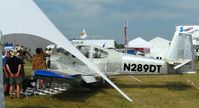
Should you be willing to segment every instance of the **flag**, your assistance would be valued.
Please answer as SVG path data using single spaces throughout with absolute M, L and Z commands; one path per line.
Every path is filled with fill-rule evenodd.
M 124 30 L 125 40 L 124 45 L 127 46 L 128 44 L 128 39 L 127 35 L 128 25 L 127 21 L 125 21 Z
M 80 37 L 81 39 L 85 39 L 87 36 L 86 31 L 85 33 L 85 29 L 82 29 L 84 30 L 80 33 Z

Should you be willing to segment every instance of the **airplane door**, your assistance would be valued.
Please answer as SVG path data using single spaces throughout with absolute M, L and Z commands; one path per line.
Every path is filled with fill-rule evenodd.
M 106 73 L 107 72 L 108 58 L 107 60 L 108 56 L 108 52 L 105 51 L 101 49 L 97 48 L 93 48 L 91 52 L 91 61 L 93 61 L 98 67 L 102 72 Z
M 104 50 L 97 48 L 93 48 L 91 52 L 92 52 L 92 58 L 91 60 L 98 66 L 101 71 L 107 74 L 116 74 L 120 72 L 121 70 L 121 59 L 119 55 L 117 54 L 119 53 L 114 53 L 114 54 L 111 52 L 110 51 L 108 52 Z

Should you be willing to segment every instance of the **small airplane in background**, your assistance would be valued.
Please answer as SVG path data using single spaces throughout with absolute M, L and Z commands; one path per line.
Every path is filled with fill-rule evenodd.
M 76 47 L 84 56 L 96 65 L 97 65 L 101 72 L 107 76 L 120 75 L 149 74 L 149 75 L 154 74 L 178 74 L 191 73 L 195 73 L 194 61 L 192 41 L 191 42 L 192 36 L 188 34 L 178 32 L 177 31 L 174 35 L 167 58 L 163 60 L 153 58 L 149 58 L 137 55 L 132 55 L 119 52 L 113 49 L 107 49 L 100 47 L 88 45 L 80 45 Z M 33 71 L 33 75 L 39 77 L 59 78 L 68 79 L 78 79 L 83 81 L 87 83 L 92 83 L 97 82 L 96 77 L 101 77 L 90 69 L 82 62 L 76 57 L 70 54 L 62 48 L 58 48 L 56 53 L 52 54 L 50 58 L 51 60 L 51 64 L 50 69 L 46 70 L 37 70 Z

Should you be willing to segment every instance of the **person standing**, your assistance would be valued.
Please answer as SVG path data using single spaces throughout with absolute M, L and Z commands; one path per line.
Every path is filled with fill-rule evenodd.
M 11 98 L 13 97 L 13 87 L 16 83 L 16 87 L 17 97 L 20 98 L 20 87 L 22 82 L 21 71 L 20 73 L 21 69 L 22 63 L 20 59 L 16 57 L 17 52 L 13 51 L 11 53 L 12 55 L 10 59 L 9 58 L 6 64 L 7 71 L 9 72 L 10 76 L 10 89 L 9 93 Z
M 18 52 L 17 59 L 18 57 L 21 61 L 22 62 L 21 71 L 22 80 L 24 80 L 26 77 L 24 67 L 25 63 L 24 60 L 26 59 L 28 61 L 32 61 L 30 60 L 32 57 L 27 51 L 21 49 L 16 52 Z M 30 59 L 29 60 L 26 55 L 28 55 Z
M 6 64 L 8 60 L 8 58 L 9 60 L 11 56 L 10 51 L 6 51 L 5 53 L 5 57 L 3 57 L 3 74 L 4 88 L 4 92 L 7 96 L 7 93 L 9 93 L 9 88 L 8 90 L 9 82 L 9 73 L 6 68 Z
M 52 56 L 53 50 L 52 48 L 46 48 L 45 53 L 47 54 L 46 57 L 47 55 L 46 60 L 47 68 L 50 69 L 50 65 L 51 63 L 50 58 L 51 54 Z
M 42 48 L 36 48 L 36 56 L 35 54 L 32 58 L 32 72 L 34 70 L 43 69 L 47 69 L 46 62 L 45 58 L 50 55 L 47 55 L 49 54 L 44 53 Z M 44 82 L 41 78 L 40 81 L 40 88 L 44 88 L 44 83 L 43 85 Z

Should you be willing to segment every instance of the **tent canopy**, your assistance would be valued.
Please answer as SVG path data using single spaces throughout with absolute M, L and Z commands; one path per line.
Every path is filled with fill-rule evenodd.
M 52 42 L 50 42 L 50 41 L 40 37 L 28 34 L 8 34 L 10 35 L 5 35 L 2 37 L 3 43 L 3 45 L 9 44 L 21 46 L 25 46 L 23 47 L 26 48 L 30 49 L 31 53 L 31 54 L 35 54 L 35 49 L 37 48 L 41 48 L 45 49 L 47 45 L 52 44 L 54 43 Z
M 68 40 L 63 35 L 51 22 L 45 15 L 32 0 L 0 0 L 0 13 L 1 18 L 0 23 L 0 29 L 2 32 L 4 36 L 10 36 L 8 35 L 17 36 L 15 39 L 16 39 L 20 38 L 18 36 L 26 34 L 26 36 L 31 36 L 33 35 L 50 41 L 51 42 L 58 44 L 63 44 Z M 18 39 L 22 41 L 26 39 L 25 38 L 23 39 Z M 32 41 L 29 39 L 25 41 Z
M 154 46 L 159 47 L 169 47 L 169 46 L 171 42 L 171 41 L 168 40 L 160 37 L 157 37 L 153 39 L 148 42 Z
M 153 46 L 151 44 L 140 37 L 137 37 L 137 38 L 128 42 L 128 48 L 150 48 Z
M 125 94 L 112 82 L 101 72 L 97 66 L 92 63 L 77 49 L 72 45 L 69 41 L 55 26 L 46 16 L 41 10 L 33 1 L 34 0 L 0 0 L 0 29 L 2 32 L 4 36 L 19 34 L 18 35 L 24 34 L 27 36 L 33 35 L 32 36 L 40 37 L 41 39 L 45 39 L 63 48 L 78 58 L 84 63 L 91 69 L 106 80 L 110 84 L 127 99 L 130 101 L 133 101 Z M 33 41 L 31 40 L 27 40 L 23 39 L 26 41 Z
M 53 43 L 63 48 L 68 51 L 72 54 L 77 57 L 83 62 L 88 65 L 89 68 L 91 69 L 99 72 L 99 69 L 92 63 L 87 59 L 85 57 L 82 53 L 71 44 L 68 40 L 55 26 L 34 2 L 33 0 L 0 0 L 0 32 L 1 30 L 4 37 L 2 38 L 4 42 L 9 41 L 7 42 L 12 42 L 16 45 L 17 44 L 25 46 L 38 47 L 42 47 L 49 43 Z
M 171 41 L 168 40 L 160 37 L 157 37 L 153 39 L 148 42 L 151 43 L 153 46 L 153 48 L 151 48 L 150 53 L 149 57 L 150 55 L 150 57 L 159 58 L 165 59 L 167 55 L 168 51 L 168 50 L 170 46 Z
M 7 41 L 16 44 L 22 45 L 26 47 L 28 46 L 36 48 L 37 47 L 43 47 L 49 43 L 53 43 L 63 48 L 68 51 L 72 54 L 77 57 L 83 62 L 88 65 L 89 68 L 98 72 L 99 72 L 99 69 L 92 63 L 87 59 L 85 57 L 79 50 L 74 47 L 71 43 L 56 27 L 47 17 L 41 10 L 34 2 L 33 0 L 0 0 L 0 31 L 2 31 L 3 37 L 3 41 L 5 42 Z

